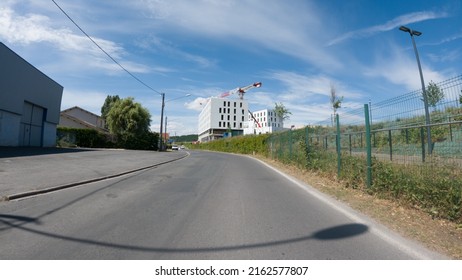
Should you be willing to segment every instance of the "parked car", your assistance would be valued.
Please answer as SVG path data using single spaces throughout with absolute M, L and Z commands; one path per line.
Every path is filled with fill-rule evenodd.
M 179 150 L 179 149 L 178 145 L 174 144 L 172 146 L 172 150 Z

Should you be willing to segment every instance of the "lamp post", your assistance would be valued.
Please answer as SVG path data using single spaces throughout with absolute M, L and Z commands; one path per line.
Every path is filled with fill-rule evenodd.
M 165 103 L 182 98 L 187 97 L 192 95 L 190 94 L 189 94 L 165 101 L 165 93 L 161 93 L 162 99 L 161 113 L 160 126 L 159 145 L 159 151 L 163 151 L 164 150 L 163 139 L 163 119 Z M 166 131 L 166 128 L 165 129 Z
M 419 56 L 414 38 L 414 35 L 418 36 L 422 35 L 422 32 L 416 31 L 404 26 L 400 26 L 398 30 L 409 33 L 411 37 L 418 66 L 420 77 L 421 82 L 423 99 L 424 103 L 425 113 L 425 118 L 427 134 L 428 152 L 430 154 L 432 154 L 432 146 L 431 133 L 430 122 L 431 124 L 428 105 L 428 101 L 425 86 L 423 75 L 420 62 Z

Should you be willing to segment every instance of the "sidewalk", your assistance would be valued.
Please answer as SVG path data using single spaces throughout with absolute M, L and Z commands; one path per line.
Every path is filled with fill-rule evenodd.
M 32 148 L 0 147 L 0 201 L 6 200 L 9 196 L 33 191 L 42 190 L 115 175 L 129 171 L 147 167 L 164 163 L 184 157 L 188 154 L 182 151 L 166 152 L 127 150 L 85 149 L 41 148 Z

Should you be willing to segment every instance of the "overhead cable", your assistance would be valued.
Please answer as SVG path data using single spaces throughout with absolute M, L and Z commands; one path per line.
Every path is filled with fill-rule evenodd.
M 116 64 L 127 73 L 136 80 L 143 85 L 149 89 L 159 94 L 163 94 L 161 93 L 150 86 L 137 77 L 128 70 L 115 59 L 107 52 L 82 29 L 65 11 L 57 4 L 55 0 L 51 0 L 61 11 L 84 35 L 95 45 L 107 56 Z

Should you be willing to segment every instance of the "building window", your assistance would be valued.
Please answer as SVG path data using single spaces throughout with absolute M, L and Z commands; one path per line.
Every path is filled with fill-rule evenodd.
M 219 111 L 220 114 L 222 112 L 222 108 L 220 106 Z
M 219 123 L 219 127 L 221 127 L 221 120 Z
M 236 116 L 234 114 L 234 121 L 236 121 Z
M 242 121 L 244 121 L 244 116 L 242 116 Z
M 242 109 L 242 102 L 240 102 L 240 106 Z
M 234 114 L 236 114 L 236 109 L 234 109 Z
M 230 107 L 230 102 L 228 100 L 228 107 Z
M 226 107 L 226 101 L 224 101 L 223 106 Z
M 224 115 L 221 115 L 221 120 L 224 120 Z
M 230 120 L 230 116 L 228 114 L 227 119 Z
M 244 109 L 242 109 L 242 114 L 244 114 Z
M 236 107 L 236 102 L 234 102 L 234 107 Z
M 227 113 L 228 111 L 228 115 L 230 112 L 230 109 L 229 107 Z
M 236 122 L 234 122 L 233 125 L 234 128 L 236 128 Z

